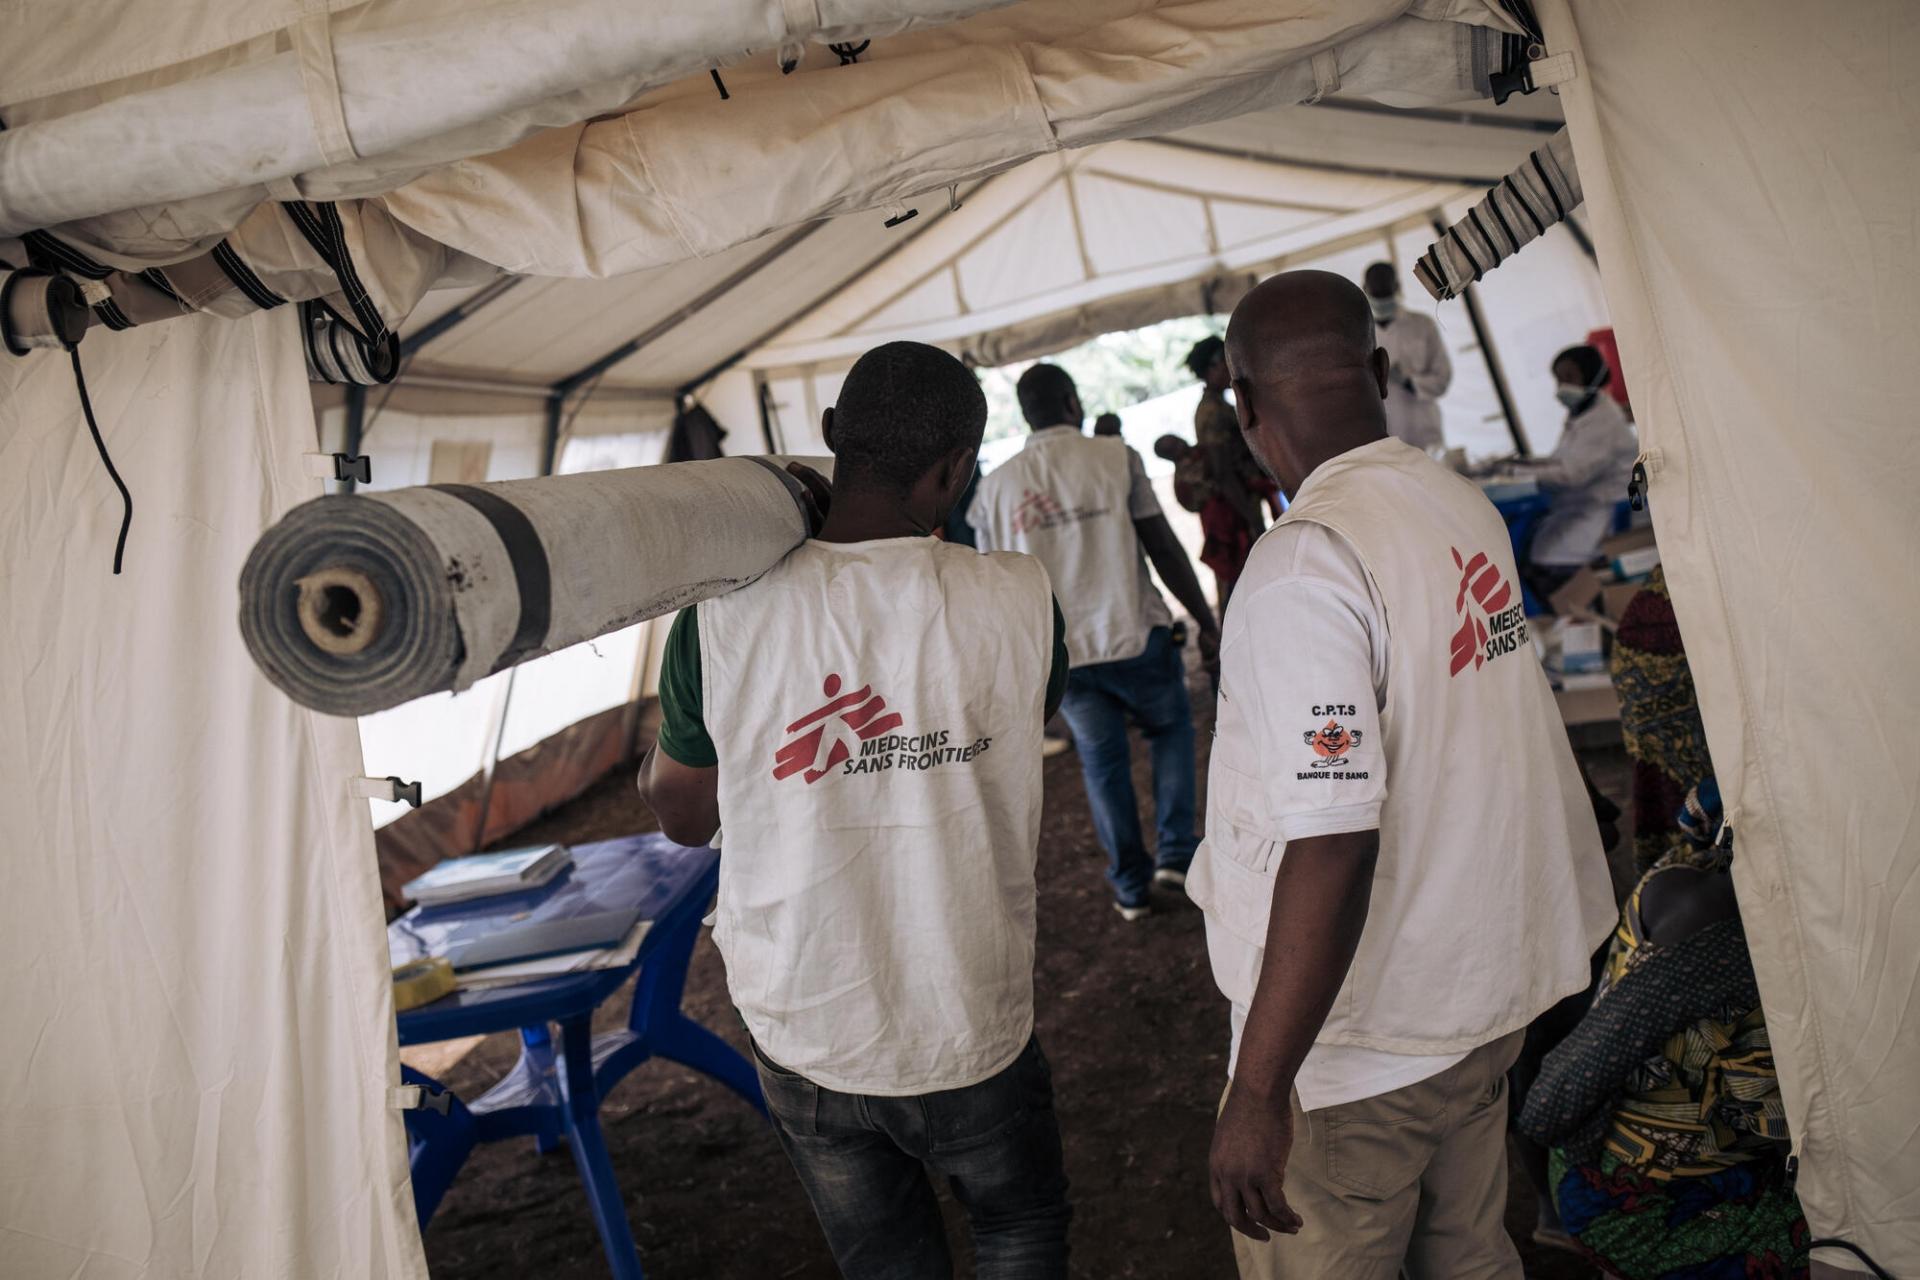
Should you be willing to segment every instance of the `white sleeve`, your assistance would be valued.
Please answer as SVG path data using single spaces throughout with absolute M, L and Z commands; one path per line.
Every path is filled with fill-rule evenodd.
M 1379 723 L 1379 694 L 1375 687 L 1371 609 L 1351 589 L 1319 577 L 1282 577 L 1233 598 L 1236 642 L 1223 649 L 1222 698 L 1236 698 L 1257 747 L 1261 773 L 1257 789 L 1263 803 L 1266 838 L 1283 841 L 1377 828 L 1388 784 Z
M 1600 477 L 1614 460 L 1615 452 L 1607 440 L 1599 423 L 1574 425 L 1570 422 L 1553 454 L 1538 468 L 1536 478 L 1543 486 L 1558 489 L 1582 489 Z M 1623 475 L 1621 485 L 1623 495 L 1627 479 Z
M 1161 516 L 1163 512 L 1156 495 L 1146 474 L 1143 460 L 1137 451 L 1127 446 L 1130 484 L 1128 506 L 1130 517 L 1136 521 Z
M 973 499 L 964 518 L 974 531 L 976 550 L 985 553 L 1003 548 L 995 546 L 990 509 L 982 486 L 976 486 Z
M 1423 316 L 1428 322 L 1422 326 L 1424 336 L 1417 365 L 1404 365 L 1403 370 L 1419 394 L 1430 399 L 1436 399 L 1445 394 L 1451 383 L 1452 369 L 1444 338 L 1435 322 Z

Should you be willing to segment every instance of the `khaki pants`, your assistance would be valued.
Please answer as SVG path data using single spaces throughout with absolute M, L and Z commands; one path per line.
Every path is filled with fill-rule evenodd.
M 1286 1198 L 1305 1222 L 1301 1233 L 1260 1242 L 1231 1232 L 1241 1280 L 1393 1280 L 1404 1272 L 1412 1280 L 1521 1280 L 1519 1256 L 1503 1225 L 1507 1185 L 1505 1073 L 1519 1054 L 1524 1033 L 1516 1033 L 1478 1049 L 1438 1076 L 1374 1098 L 1308 1113 L 1293 1099 L 1294 1144 L 1285 1179 Z

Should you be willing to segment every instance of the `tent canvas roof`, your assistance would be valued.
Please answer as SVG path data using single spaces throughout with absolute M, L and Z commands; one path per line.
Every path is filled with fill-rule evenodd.
M 734 364 L 763 369 L 843 364 L 876 341 L 904 336 L 939 342 L 987 364 L 1058 349 L 1100 332 L 1203 309 L 1201 287 L 1220 277 L 1315 255 L 1398 224 L 1426 221 L 1427 211 L 1505 173 L 1558 124 L 1557 102 L 1544 94 L 1468 111 L 1394 111 L 1347 100 L 1277 108 L 1152 139 L 1117 142 L 1029 162 L 945 198 L 916 201 L 914 217 L 889 229 L 884 211 L 850 214 L 777 232 L 718 254 L 613 279 L 536 279 L 431 293 L 408 321 L 403 340 L 456 318 L 418 347 L 404 378 L 439 377 L 539 395 L 555 384 L 600 375 L 600 388 L 673 395 Z M 488 288 L 495 294 L 462 318 L 447 315 Z

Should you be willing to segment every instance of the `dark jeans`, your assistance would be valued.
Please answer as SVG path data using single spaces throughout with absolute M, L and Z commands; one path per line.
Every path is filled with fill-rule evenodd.
M 1119 901 L 1131 907 L 1145 902 L 1154 866 L 1185 872 L 1196 850 L 1196 770 L 1195 737 L 1182 660 L 1167 628 L 1154 628 L 1144 653 L 1133 659 L 1073 668 L 1061 709 L 1070 726 L 1082 767 L 1096 833 L 1109 858 L 1107 877 Z M 1148 859 L 1132 779 L 1128 720 L 1140 723 L 1151 753 L 1157 832 L 1157 859 Z
M 945 1230 L 927 1171 L 943 1174 L 969 1219 L 975 1247 L 975 1274 L 982 1280 L 1061 1280 L 1067 1275 L 1069 1204 L 1050 1071 L 1036 1038 L 1011 1065 L 983 1082 L 959 1089 L 902 1097 L 854 1095 L 829 1090 L 776 1065 L 754 1050 L 765 1099 L 785 1149 L 811 1201 L 837 1263 L 847 1280 L 939 1280 L 952 1274 Z

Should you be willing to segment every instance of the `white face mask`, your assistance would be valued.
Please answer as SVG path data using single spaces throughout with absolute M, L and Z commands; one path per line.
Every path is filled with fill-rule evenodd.
M 1564 384 L 1558 384 L 1555 394 L 1558 400 L 1566 407 L 1570 409 L 1574 408 L 1586 400 L 1590 392 L 1589 388 L 1583 386 Z
M 1380 298 L 1369 295 L 1368 303 L 1374 319 L 1378 323 L 1384 323 L 1392 320 L 1397 314 L 1399 304 L 1397 298 L 1393 297 Z

